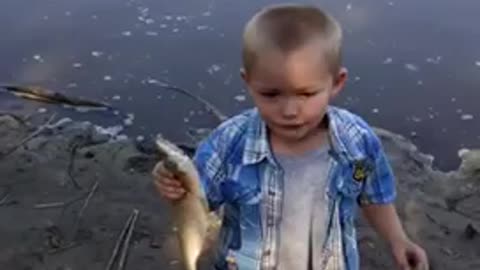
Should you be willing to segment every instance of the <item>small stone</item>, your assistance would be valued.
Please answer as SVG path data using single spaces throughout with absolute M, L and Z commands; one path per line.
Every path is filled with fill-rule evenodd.
M 471 240 L 475 238 L 479 234 L 480 230 L 478 227 L 470 223 L 470 224 L 467 225 L 465 229 L 464 234 L 465 235 L 467 239 Z

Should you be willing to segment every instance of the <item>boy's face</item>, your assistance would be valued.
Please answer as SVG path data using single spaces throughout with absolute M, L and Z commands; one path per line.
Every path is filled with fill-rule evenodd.
M 332 98 L 336 96 L 345 83 L 347 73 L 343 68 L 336 77 L 332 75 L 321 51 L 321 43 L 313 42 L 300 49 L 286 54 L 273 50 L 266 52 L 256 60 L 255 67 L 247 74 L 242 70 L 242 76 L 248 87 L 254 102 L 269 128 L 271 135 L 283 141 L 298 141 L 320 130 L 319 126 L 323 119 L 328 105 Z

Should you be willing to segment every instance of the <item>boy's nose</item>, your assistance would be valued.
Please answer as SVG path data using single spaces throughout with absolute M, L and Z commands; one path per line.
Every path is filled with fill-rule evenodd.
M 292 98 L 287 98 L 282 109 L 282 113 L 283 117 L 288 118 L 293 118 L 297 116 L 299 114 L 300 106 L 299 102 L 296 99 Z

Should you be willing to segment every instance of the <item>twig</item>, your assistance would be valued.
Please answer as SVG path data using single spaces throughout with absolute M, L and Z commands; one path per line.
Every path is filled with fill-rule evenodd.
M 128 218 L 117 240 L 108 263 L 106 270 L 110 270 L 111 269 L 118 254 L 118 252 L 127 232 L 129 228 L 134 215 L 134 213 L 132 213 Z
M 53 113 L 48 120 L 48 121 L 33 132 L 32 133 L 17 144 L 12 147 L 4 153 L 3 152 L 1 156 L 0 154 L 0 159 L 2 159 L 6 157 L 16 151 L 17 149 L 25 144 L 31 140 L 45 130 L 51 123 L 54 119 L 56 115 L 56 113 Z
M 75 157 L 77 149 L 80 145 L 78 143 L 74 143 L 71 150 L 70 155 L 69 163 L 68 167 L 67 172 L 68 175 L 70 180 L 73 184 L 76 189 L 82 189 L 82 188 L 76 180 L 73 175 L 74 165 Z
M 133 217 L 131 223 L 129 227 L 128 233 L 125 239 L 118 267 L 118 270 L 123 270 L 128 252 L 131 239 L 137 218 L 138 218 L 139 210 L 135 209 L 133 211 Z
M 449 234 L 450 232 L 450 228 L 449 228 L 445 225 L 444 225 L 437 221 L 434 217 L 427 213 L 425 213 L 426 217 L 433 223 L 440 227 L 444 232 L 444 233 Z
M 62 207 L 66 205 L 66 203 L 64 202 L 55 202 L 51 203 L 43 203 L 34 205 L 34 208 L 37 209 L 53 208 Z
M 7 192 L 0 201 L 0 206 L 2 206 L 7 200 L 10 195 L 10 194 L 11 193 Z
M 78 214 L 75 222 L 73 228 L 73 236 L 77 235 L 76 234 L 79 223 L 83 216 L 83 214 L 88 205 L 90 201 L 90 200 L 97 189 L 99 184 L 98 181 L 96 181 L 88 195 L 88 196 L 85 200 L 83 205 Z
M 77 242 L 72 242 L 64 246 L 62 246 L 58 248 L 49 250 L 48 253 L 51 254 L 57 254 L 61 252 L 65 251 L 78 246 L 81 244 Z
M 37 209 L 55 208 L 60 207 L 64 207 L 69 205 L 75 202 L 80 200 L 86 196 L 84 195 L 81 196 L 65 202 L 60 202 L 42 203 L 34 205 L 34 208 Z
M 220 112 L 213 104 L 197 95 L 196 95 L 189 91 L 185 89 L 162 82 L 160 82 L 155 84 L 163 88 L 182 93 L 190 97 L 203 104 L 206 108 L 209 111 L 216 116 L 217 119 L 221 122 L 227 119 L 227 116 Z

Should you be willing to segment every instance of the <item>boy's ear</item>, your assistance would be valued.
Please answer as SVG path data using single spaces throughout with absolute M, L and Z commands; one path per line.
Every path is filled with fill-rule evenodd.
M 346 83 L 348 76 L 348 70 L 344 67 L 343 66 L 340 70 L 333 83 L 332 93 L 332 97 L 333 97 L 337 96 L 344 87 Z
M 240 70 L 240 75 L 243 80 L 247 83 L 248 81 L 248 76 L 244 68 L 242 67 Z

